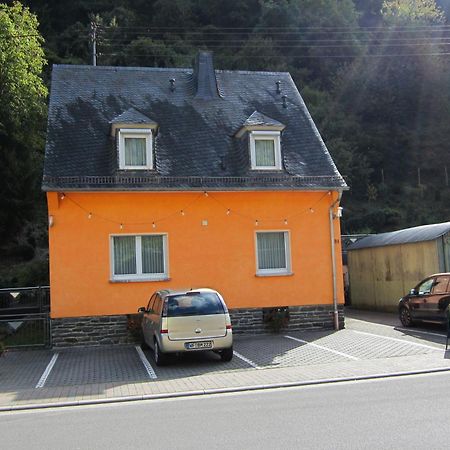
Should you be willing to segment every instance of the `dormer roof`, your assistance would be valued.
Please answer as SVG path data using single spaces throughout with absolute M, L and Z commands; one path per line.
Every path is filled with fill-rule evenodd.
M 113 118 L 110 122 L 112 124 L 122 123 L 133 124 L 157 124 L 154 121 L 139 111 L 132 107 Z
M 286 126 L 278 120 L 274 119 L 263 114 L 258 111 L 254 111 L 245 121 L 240 128 L 236 134 L 237 138 L 241 137 L 246 131 L 261 130 L 265 130 L 282 131 Z
M 115 117 L 109 122 L 111 125 L 111 135 L 115 137 L 116 130 L 124 128 L 130 129 L 131 128 L 144 128 L 155 129 L 159 126 L 156 122 L 144 114 L 132 107 L 125 111 Z

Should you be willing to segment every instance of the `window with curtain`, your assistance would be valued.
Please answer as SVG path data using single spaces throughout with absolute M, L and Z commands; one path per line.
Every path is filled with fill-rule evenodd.
M 152 147 L 152 133 L 151 129 L 121 129 L 119 133 L 118 147 L 119 153 L 119 169 L 131 169 L 136 170 L 151 169 L 153 168 Z
M 270 131 L 262 130 L 260 131 L 252 131 L 250 134 L 250 145 L 251 167 L 252 169 L 263 170 L 282 170 L 281 161 L 281 149 L 280 132 L 276 131 Z
M 265 167 L 272 166 L 274 167 L 276 163 L 275 158 L 275 143 L 273 139 L 255 139 L 255 165 L 258 167 Z
M 124 137 L 124 150 L 125 166 L 146 166 L 146 137 Z
M 123 279 L 159 279 L 167 277 L 167 235 L 136 235 L 134 236 L 112 236 L 112 274 L 113 278 L 118 280 Z
M 262 274 L 290 273 L 289 260 L 289 236 L 287 232 L 259 232 L 256 234 L 257 254 L 257 273 Z

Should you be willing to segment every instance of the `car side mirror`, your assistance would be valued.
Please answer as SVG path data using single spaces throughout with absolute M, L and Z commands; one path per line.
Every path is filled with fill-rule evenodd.
M 417 291 L 415 289 L 411 289 L 410 291 L 410 295 L 417 295 Z
M 145 307 L 139 307 L 138 309 L 138 313 L 145 313 L 146 309 Z

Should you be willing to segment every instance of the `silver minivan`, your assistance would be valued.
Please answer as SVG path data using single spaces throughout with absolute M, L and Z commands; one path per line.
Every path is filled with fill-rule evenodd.
M 162 290 L 154 293 L 151 297 L 147 306 L 139 308 L 138 312 L 142 314 L 142 328 L 145 344 L 154 350 L 155 363 L 159 366 L 167 363 L 167 355 L 182 352 L 205 351 L 214 351 L 221 356 L 222 361 L 230 361 L 233 356 L 233 340 L 231 322 L 227 307 L 222 297 L 217 291 L 206 288 L 187 290 Z

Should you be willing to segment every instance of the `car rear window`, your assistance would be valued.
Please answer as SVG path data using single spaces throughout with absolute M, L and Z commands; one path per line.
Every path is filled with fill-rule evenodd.
M 213 293 L 188 293 L 186 294 L 173 296 L 169 297 L 168 302 L 167 316 L 170 317 L 191 316 L 200 315 L 223 314 L 224 310 L 221 302 L 218 296 Z

